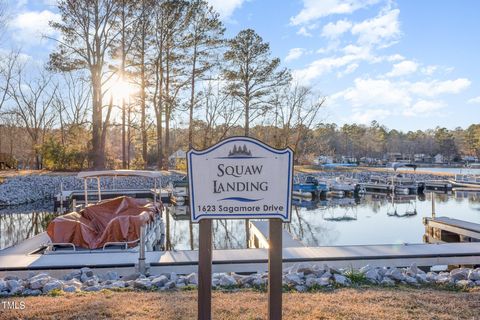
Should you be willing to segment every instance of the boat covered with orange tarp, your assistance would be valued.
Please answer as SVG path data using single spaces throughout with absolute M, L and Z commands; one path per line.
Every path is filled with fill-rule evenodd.
M 161 213 L 161 204 L 156 204 L 129 197 L 124 196 L 113 199 L 103 201 L 97 204 L 88 206 L 79 212 L 73 212 L 57 217 L 48 224 L 47 231 L 48 235 L 53 243 L 72 243 L 77 247 L 92 249 L 102 248 L 107 242 L 128 242 L 137 240 L 140 236 L 140 227 L 154 220 L 155 216 Z

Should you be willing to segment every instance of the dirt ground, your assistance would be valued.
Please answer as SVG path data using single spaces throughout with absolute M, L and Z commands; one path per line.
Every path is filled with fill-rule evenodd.
M 471 319 L 480 319 L 480 292 L 459 292 L 424 289 L 397 288 L 393 289 L 383 288 L 356 289 L 346 288 L 326 292 L 304 293 L 284 293 L 283 298 L 283 319 Z M 24 297 L 4 298 L 0 299 L 0 319 L 174 319 L 196 319 L 197 299 L 197 291 L 188 291 L 164 293 L 154 292 L 119 292 L 103 291 L 96 293 L 63 294 L 59 296 Z M 215 291 L 213 295 L 213 319 L 266 319 L 267 293 L 254 291 L 222 292 Z M 1 304 L 5 302 L 15 301 L 18 310 L 8 310 Z M 23 302 L 24 308 L 20 310 Z

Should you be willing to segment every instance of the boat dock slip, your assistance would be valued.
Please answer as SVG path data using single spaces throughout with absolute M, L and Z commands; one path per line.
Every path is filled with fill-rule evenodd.
M 267 221 L 250 221 L 249 223 L 250 235 L 249 244 L 251 248 L 268 248 L 269 222 Z M 286 230 L 282 228 L 282 245 L 284 248 L 295 247 L 304 247 L 303 243 L 295 238 Z
M 291 247 L 283 249 L 283 267 L 287 267 L 297 263 L 303 262 L 311 264 L 327 264 L 331 266 L 360 268 L 368 264 L 372 266 L 389 266 L 404 267 L 414 263 L 420 266 L 447 265 L 480 265 L 480 242 L 474 243 L 414 244 L 374 245 L 313 247 Z M 115 252 L 86 252 L 51 254 L 30 254 L 22 253 L 17 246 L 0 252 L 0 276 L 16 274 L 22 274 L 27 275 L 29 271 L 47 271 L 51 273 L 64 274 L 83 267 L 89 267 L 107 271 L 114 270 L 122 274 L 133 273 L 138 262 L 138 252 L 133 251 Z M 266 271 L 268 267 L 268 249 L 233 249 L 229 250 L 213 250 L 213 272 L 235 272 L 244 273 L 262 271 Z M 159 251 L 157 252 L 146 252 L 146 262 L 150 267 L 151 273 L 156 274 L 166 272 L 189 273 L 197 271 L 198 261 L 198 251 Z
M 435 218 L 424 218 L 425 232 L 428 240 L 435 242 L 476 242 L 480 243 L 480 224 L 465 221 L 446 217 L 439 217 Z
M 112 199 L 123 195 L 140 199 L 152 199 L 155 197 L 161 199 L 162 203 L 170 203 L 171 191 L 165 189 L 129 189 L 123 190 L 119 189 L 105 190 L 101 190 L 101 197 L 103 200 L 108 199 Z M 60 208 L 64 208 L 64 211 L 74 210 L 73 204 L 79 205 L 85 203 L 85 194 L 84 190 L 73 190 L 69 191 L 63 191 L 54 196 L 54 211 L 59 211 Z M 88 201 L 98 200 L 98 190 L 88 190 Z

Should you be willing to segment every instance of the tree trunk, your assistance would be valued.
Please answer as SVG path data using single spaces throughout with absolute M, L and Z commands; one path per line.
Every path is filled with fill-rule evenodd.
M 95 68 L 92 72 L 92 90 L 93 92 L 92 99 L 92 152 L 93 168 L 97 170 L 104 169 L 105 165 L 105 161 L 103 152 L 102 147 L 101 137 L 102 133 L 102 103 L 101 80 L 98 72 Z

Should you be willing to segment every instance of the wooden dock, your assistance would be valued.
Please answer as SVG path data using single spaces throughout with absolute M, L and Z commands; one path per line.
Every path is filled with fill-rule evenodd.
M 377 266 L 404 267 L 414 263 L 420 266 L 449 265 L 480 265 L 480 241 L 470 243 L 412 244 L 338 246 L 314 247 L 299 246 L 283 248 L 283 266 L 287 267 L 297 263 L 302 263 L 359 268 L 366 265 Z M 134 250 L 118 252 L 107 252 L 86 250 L 75 253 L 69 252 L 54 254 L 28 254 L 38 246 L 38 241 L 48 240 L 45 234 L 40 234 L 35 242 L 28 240 L 17 246 L 0 251 L 0 276 L 9 275 L 27 275 L 29 271 L 45 271 L 55 275 L 65 274 L 83 267 L 96 268 L 99 273 L 115 270 L 122 275 L 134 272 L 138 259 L 139 253 Z M 268 266 L 268 249 L 232 249 L 228 250 L 213 250 L 213 272 L 238 272 L 242 273 L 266 271 Z M 156 274 L 166 272 L 188 273 L 197 272 L 198 260 L 198 251 L 150 251 L 146 253 L 146 261 L 152 273 Z
M 425 232 L 426 237 L 423 239 L 429 242 L 480 242 L 480 224 L 465 221 L 446 217 L 437 217 L 435 218 L 424 218 Z

